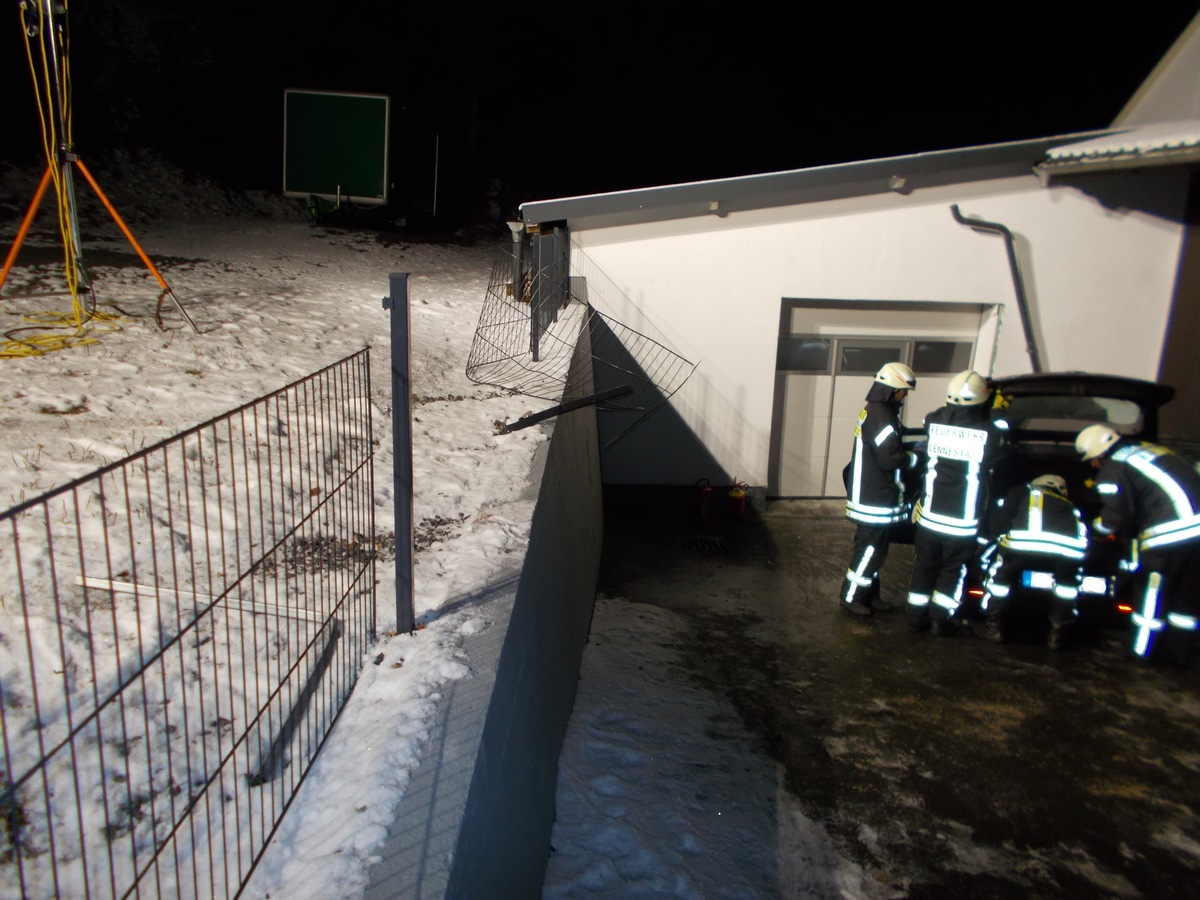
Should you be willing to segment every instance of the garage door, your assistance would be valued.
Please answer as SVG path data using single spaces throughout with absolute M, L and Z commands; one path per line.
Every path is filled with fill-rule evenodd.
M 901 416 L 904 426 L 919 426 L 928 412 L 943 404 L 949 380 L 963 368 L 991 369 L 977 361 L 977 349 L 989 329 L 991 307 L 974 304 L 846 304 L 824 305 L 810 301 L 784 301 L 777 357 L 769 493 L 773 497 L 844 497 L 841 471 L 850 458 L 855 422 L 876 371 L 886 362 L 901 361 L 911 366 L 918 377 L 918 389 L 910 394 Z

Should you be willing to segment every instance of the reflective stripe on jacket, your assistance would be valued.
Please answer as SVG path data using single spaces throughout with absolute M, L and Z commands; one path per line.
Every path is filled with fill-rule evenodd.
M 907 518 L 901 472 L 910 458 L 901 439 L 901 427 L 895 407 L 887 402 L 869 400 L 859 414 L 849 471 L 846 516 L 858 522 L 874 525 L 889 525 Z
M 1003 507 L 1008 525 L 999 540 L 1000 547 L 1015 552 L 1042 553 L 1074 559 L 1084 559 L 1088 544 L 1086 527 L 1078 510 L 1066 496 L 1050 488 L 1026 486 L 1018 486 L 1003 501 Z
M 1200 508 L 1197 503 L 1200 493 L 1200 474 L 1183 458 L 1166 448 L 1144 442 L 1122 442 L 1106 459 L 1098 475 L 1096 487 L 1103 499 L 1103 507 L 1094 527 L 1104 534 L 1124 533 L 1135 538 L 1141 550 L 1160 548 L 1200 538 Z
M 925 420 L 928 454 L 922 497 L 917 505 L 914 517 L 918 525 L 952 537 L 972 537 L 976 535 L 986 498 L 987 480 L 1001 440 L 1001 431 L 988 419 L 988 411 L 983 408 L 946 405 L 928 414 Z

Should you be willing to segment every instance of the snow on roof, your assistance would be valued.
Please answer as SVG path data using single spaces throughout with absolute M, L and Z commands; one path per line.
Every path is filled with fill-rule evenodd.
M 1087 171 L 1105 171 L 1113 169 L 1187 163 L 1200 161 L 1200 120 L 1181 120 L 1117 130 L 1080 141 L 1059 145 L 1046 151 L 1046 160 L 1036 168 L 1043 178 L 1049 175 Z

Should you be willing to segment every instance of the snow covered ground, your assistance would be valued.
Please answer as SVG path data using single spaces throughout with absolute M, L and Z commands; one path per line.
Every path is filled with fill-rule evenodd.
M 295 204 L 268 195 L 238 196 L 143 158 L 112 168 L 101 183 L 200 330 L 196 335 L 170 303 L 162 308 L 165 331 L 154 322 L 158 286 L 107 216 L 81 189 L 81 233 L 99 301 L 112 318 L 85 343 L 41 355 L 0 359 L 0 497 L 9 506 L 273 390 L 370 345 L 377 529 L 393 530 L 388 315 L 381 304 L 391 272 L 410 273 L 416 554 L 416 615 L 423 628 L 410 635 L 395 635 L 394 560 L 384 559 L 379 567 L 379 639 L 365 656 L 355 691 L 247 887 L 245 897 L 360 897 L 428 733 L 441 693 L 451 681 L 473 676 L 461 652 L 464 637 L 490 627 L 487 608 L 453 603 L 484 585 L 527 541 L 533 503 L 521 496 L 537 448 L 546 435 L 537 427 L 497 436 L 495 423 L 547 405 L 468 381 L 464 370 L 496 249 L 509 239 L 506 229 L 426 243 L 391 234 L 313 226 Z M 545 896 L 765 896 L 790 883 L 798 896 L 872 896 L 855 867 L 838 858 L 823 833 L 787 800 L 772 762 L 755 749 L 723 702 L 681 682 L 672 647 L 681 626 L 667 611 L 600 598 L 560 770 L 557 817 Z M 29 316 L 60 310 L 65 300 L 33 294 L 61 287 L 61 245 L 50 217 L 42 214 L 2 292 L 5 328 L 24 327 Z M 37 173 L 0 169 L 0 217 L 6 250 L 32 194 Z M 781 838 L 808 848 L 803 859 L 778 857 Z
M 864 900 L 897 896 L 838 852 L 824 828 L 806 816 L 784 785 L 782 769 L 743 727 L 738 713 L 726 699 L 697 684 L 679 654 L 691 626 L 684 617 L 660 606 L 600 595 L 597 602 L 573 712 L 560 760 L 555 823 L 543 897 L 548 898 L 608 897 L 751 898 L 771 897 Z
M 384 560 L 379 569 L 378 642 L 365 656 L 358 684 L 333 733 L 248 887 L 248 896 L 348 896 L 365 884 L 365 871 L 388 826 L 423 741 L 440 686 L 471 673 L 457 656 L 461 635 L 487 627 L 486 610 L 439 615 L 439 610 L 483 583 L 525 546 L 533 503 L 521 497 L 543 430 L 534 427 L 498 437 L 494 423 L 527 412 L 529 400 L 468 381 L 464 369 L 497 246 L 508 234 L 427 243 L 309 224 L 298 205 L 269 196 L 242 197 L 145 160 L 97 178 L 200 331 L 195 333 L 172 303 L 161 308 L 165 331 L 154 322 L 158 284 L 84 184 L 78 187 L 83 257 L 91 272 L 104 322 L 66 349 L 0 359 L 0 496 L 6 507 L 45 492 L 370 346 L 378 532 L 393 531 L 389 319 L 382 305 L 391 272 L 409 272 L 416 533 L 415 614 L 424 628 L 411 635 L 395 635 L 394 560 Z M 35 324 L 37 333 L 72 333 L 43 327 L 46 313 L 70 315 L 52 199 L 48 197 L 2 290 L 5 331 Z M 4 251 L 11 245 L 40 173 L 0 169 Z M 0 609 L 0 621 L 20 613 L 16 603 Z

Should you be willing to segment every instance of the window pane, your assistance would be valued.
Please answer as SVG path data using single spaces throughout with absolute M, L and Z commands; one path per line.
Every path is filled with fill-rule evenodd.
M 917 341 L 914 346 L 913 369 L 915 374 L 946 373 L 956 373 L 968 369 L 972 345 L 968 342 L 942 341 Z
M 827 339 L 807 337 L 803 338 L 791 337 L 780 337 L 777 354 L 777 370 L 800 371 L 818 373 L 825 373 L 829 371 L 830 349 L 831 342 Z
M 1004 406 L 1001 415 L 1013 428 L 1028 430 L 1054 430 L 1074 433 L 1092 423 L 1107 423 L 1122 433 L 1135 433 L 1142 428 L 1142 411 L 1138 403 L 1125 399 L 1068 395 L 1070 396 L 1035 396 L 1011 398 Z
M 903 361 L 903 349 L 898 345 L 860 344 L 843 343 L 841 349 L 839 373 L 844 374 L 855 374 L 874 375 L 885 363 Z

